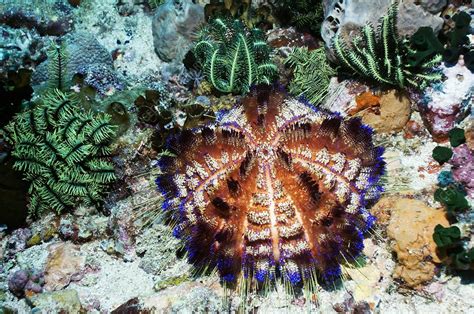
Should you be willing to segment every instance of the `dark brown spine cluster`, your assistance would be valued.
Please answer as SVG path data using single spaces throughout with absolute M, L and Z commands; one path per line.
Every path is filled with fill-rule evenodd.
M 342 262 L 352 260 L 360 254 L 363 248 L 363 234 L 372 225 L 373 219 L 365 208 L 379 197 L 381 188 L 378 182 L 383 171 L 382 148 L 373 146 L 371 129 L 356 119 L 343 120 L 338 115 L 318 110 L 305 102 L 288 97 L 284 91 L 269 87 L 259 87 L 232 109 L 220 114 L 215 124 L 196 130 L 185 132 L 170 139 L 168 146 L 178 157 L 164 157 L 159 161 L 163 173 L 156 181 L 165 198 L 163 210 L 172 211 L 179 223 L 174 233 L 184 240 L 191 263 L 216 265 L 223 279 L 234 282 L 240 275 L 260 281 L 271 280 L 277 272 L 294 285 L 317 276 L 329 281 L 340 276 Z

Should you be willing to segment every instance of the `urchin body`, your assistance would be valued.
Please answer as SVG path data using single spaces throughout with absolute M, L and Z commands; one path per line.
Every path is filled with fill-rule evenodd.
M 170 140 L 169 146 L 178 157 L 164 157 L 159 161 L 163 172 L 156 182 L 165 196 L 164 209 L 173 212 L 178 221 L 175 234 L 183 239 L 190 261 L 198 265 L 216 265 L 223 280 L 234 281 L 240 275 L 260 281 L 272 280 L 277 272 L 294 284 L 318 276 L 329 281 L 340 276 L 340 263 L 359 255 L 363 247 L 363 234 L 373 222 L 365 207 L 379 197 L 381 189 L 378 182 L 383 170 L 382 149 L 373 145 L 370 130 L 357 119 L 344 120 L 337 115 L 318 110 L 303 102 L 289 97 L 282 91 L 269 87 L 259 87 L 232 109 L 220 114 L 215 124 L 181 134 Z

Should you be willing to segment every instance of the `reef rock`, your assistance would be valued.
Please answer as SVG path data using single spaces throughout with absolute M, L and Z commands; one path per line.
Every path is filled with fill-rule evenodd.
M 453 177 L 455 180 L 463 185 L 466 191 L 471 198 L 474 198 L 474 150 L 470 149 L 466 143 L 457 147 L 453 148 L 453 157 L 448 161 L 453 167 L 452 169 Z
M 205 283 L 193 282 L 186 282 L 174 287 L 171 287 L 145 299 L 143 303 L 143 307 L 155 313 L 203 312 L 218 312 L 222 311 L 222 305 L 221 301 L 224 294 L 222 286 L 216 281 L 210 282 L 208 279 Z
M 470 121 L 468 126 L 466 130 L 465 129 L 466 144 L 469 148 L 470 149 L 474 151 L 474 116 L 473 116 Z
M 371 107 L 366 110 L 362 111 L 358 115 L 362 116 L 362 121 L 374 128 L 377 132 L 382 133 L 401 131 L 410 118 L 411 112 L 410 100 L 407 96 L 395 90 L 392 90 L 380 97 L 379 106 Z
M 433 14 L 437 14 L 441 12 L 448 2 L 447 0 L 419 0 L 417 1 L 412 1 L 419 5 L 427 11 Z
M 11 235 L 6 244 L 5 251 L 4 255 L 7 260 L 14 257 L 16 253 L 21 252 L 26 249 L 28 240 L 31 238 L 32 234 L 31 230 L 27 228 L 20 228 L 13 231 Z
M 426 126 L 436 141 L 443 141 L 447 139 L 448 132 L 454 127 L 456 122 L 459 122 L 466 117 L 473 102 L 474 92 L 474 74 L 468 68 L 464 66 L 462 59 L 459 63 L 451 67 L 442 67 L 443 73 L 447 78 L 443 83 L 437 84 L 426 89 L 422 98 L 417 102 L 420 113 Z
M 187 0 L 179 1 L 171 0 L 167 0 L 164 4 L 159 6 L 153 18 L 152 25 L 154 43 L 155 51 L 161 60 L 168 62 L 177 61 L 181 62 L 192 43 L 193 35 L 199 25 L 204 22 L 204 10 L 202 6 L 195 4 L 191 1 Z
M 330 50 L 332 40 L 336 33 L 341 32 L 349 35 L 355 30 L 363 26 L 368 22 L 373 24 L 377 24 L 382 12 L 386 12 L 392 1 L 388 0 L 324 0 L 324 6 L 325 18 L 322 24 L 321 34 L 326 46 Z M 427 9 L 432 11 L 443 3 L 437 4 L 432 2 L 444 2 L 442 1 L 421 1 L 424 5 L 412 0 L 399 3 L 398 27 L 400 35 L 413 35 L 420 27 L 427 26 L 432 27 L 436 33 L 442 28 L 443 22 L 442 18 L 431 13 Z
M 345 268 L 345 271 L 349 277 L 357 283 L 353 295 L 354 299 L 358 302 L 365 301 L 373 301 L 375 296 L 381 288 L 380 283 L 382 276 L 381 270 L 377 268 L 377 266 L 373 264 L 368 264 L 364 266 L 359 268 Z
M 72 29 L 74 20 L 72 14 L 72 8 L 64 1 L 1 1 L 0 6 L 8 5 L 8 9 L 0 8 L 0 24 L 8 25 L 15 28 L 23 28 L 35 30 L 42 36 L 60 36 L 65 34 Z
M 102 241 L 101 244 L 102 249 L 108 253 L 117 255 L 123 257 L 124 260 L 129 261 L 133 260 L 135 255 L 135 241 L 136 231 L 133 222 L 133 216 L 130 209 L 123 206 L 118 206 L 113 209 L 108 222 L 108 232 L 114 235 L 112 239 Z
M 85 82 L 97 90 L 101 94 L 106 94 L 110 89 L 119 90 L 123 87 L 119 81 L 114 70 L 112 57 L 108 50 L 103 46 L 99 42 L 92 34 L 85 32 L 78 31 L 65 36 L 67 61 L 66 70 L 67 76 L 66 81 L 70 82 L 75 74 L 80 74 L 84 76 Z M 39 85 L 48 80 L 49 61 L 47 60 L 38 66 L 32 76 L 32 86 Z
M 48 292 L 40 294 L 35 295 L 28 299 L 31 306 L 33 308 L 32 313 L 81 313 L 82 308 L 78 294 L 75 290 L 68 289 L 68 290 L 57 291 L 53 292 Z
M 43 273 L 39 271 L 26 269 L 21 269 L 14 272 L 9 276 L 8 281 L 8 287 L 11 292 L 17 296 L 20 297 L 34 293 L 39 293 L 42 291 L 42 287 L 44 283 Z
M 392 241 L 392 248 L 396 254 L 397 258 L 397 265 L 394 271 L 393 277 L 403 281 L 406 286 L 414 288 L 419 286 L 431 280 L 435 274 L 436 270 L 436 264 L 441 262 L 436 252 L 436 245 L 432 237 L 434 228 L 438 224 L 445 226 L 449 226 L 444 210 L 430 207 L 421 201 L 407 198 L 387 197 L 383 197 L 372 209 L 372 213 L 378 217 L 380 215 L 387 224 L 387 235 Z M 388 212 L 390 219 L 385 219 Z
M 370 88 L 366 85 L 359 81 L 355 80 L 348 79 L 341 81 L 334 77 L 330 81 L 328 95 L 320 106 L 322 108 L 336 112 L 340 113 L 344 117 L 348 115 L 358 111 L 353 109 L 358 107 L 357 101 L 357 97 L 365 93 L 370 92 Z
M 15 29 L 4 25 L 0 25 L 0 38 L 3 42 L 0 48 L 0 74 L 10 71 L 16 71 L 21 68 L 27 68 L 33 65 L 36 65 L 43 61 L 46 57 L 46 40 L 38 34 L 35 30 Z
M 79 247 L 71 243 L 60 243 L 49 245 L 49 254 L 45 272 L 45 289 L 50 291 L 53 290 L 58 290 L 67 286 L 73 280 L 77 280 L 80 275 L 85 259 L 79 252 Z

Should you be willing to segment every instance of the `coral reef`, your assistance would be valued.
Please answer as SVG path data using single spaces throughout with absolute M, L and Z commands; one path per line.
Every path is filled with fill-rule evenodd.
M 81 304 L 77 291 L 68 289 L 59 291 L 47 292 L 32 296 L 29 300 L 33 311 L 44 312 L 50 312 L 59 311 L 69 313 L 79 313 L 83 310 Z
M 5 252 L 4 250 L 3 254 L 6 260 L 13 258 L 18 253 L 23 251 L 27 246 L 27 242 L 32 235 L 31 230 L 27 228 L 20 228 L 13 231 L 7 242 Z
M 378 106 L 376 105 L 370 107 L 365 110 L 359 112 L 354 116 L 361 116 L 363 123 L 370 125 L 376 131 L 382 133 L 387 133 L 400 131 L 406 124 L 410 118 L 411 110 L 410 106 L 411 102 L 405 93 L 394 90 L 389 90 L 389 91 L 381 95 Z
M 229 18 L 238 19 L 245 23 L 250 28 L 258 26 L 271 25 L 277 21 L 273 15 L 273 8 L 271 4 L 261 3 L 252 3 L 252 0 L 223 1 L 221 0 L 212 0 L 204 6 L 204 9 L 206 20 L 211 20 L 217 18 Z
M 277 0 L 274 5 L 276 13 L 281 21 L 286 24 L 293 25 L 298 29 L 304 31 L 308 31 L 313 34 L 317 34 L 320 32 L 321 24 L 324 18 L 322 1 L 318 0 L 300 0 L 296 1 L 286 0 Z
M 369 86 L 358 80 L 352 79 L 344 79 L 335 77 L 330 80 L 327 97 L 324 100 L 320 107 L 333 111 L 338 112 L 343 116 L 348 116 L 346 115 L 357 113 L 361 107 L 360 104 L 362 100 L 370 94 L 374 95 Z M 374 104 L 374 99 L 370 101 Z
M 362 37 L 357 37 L 351 41 L 351 45 L 338 34 L 334 37 L 332 45 L 335 54 L 338 60 L 345 69 L 364 78 L 372 80 L 381 84 L 385 84 L 404 88 L 409 87 L 423 89 L 432 83 L 441 80 L 441 74 L 432 70 L 441 60 L 441 56 L 438 55 L 430 59 L 424 60 L 424 63 L 416 66 L 412 66 L 405 60 L 407 47 L 399 35 L 396 25 L 398 10 L 397 8 L 398 2 L 389 7 L 388 13 L 381 20 L 381 27 L 376 31 L 373 25 L 369 24 L 362 28 Z
M 424 92 L 423 97 L 417 101 L 418 108 L 422 115 L 423 121 L 435 140 L 441 142 L 448 138 L 448 133 L 456 124 L 464 119 L 468 114 L 472 105 L 472 98 L 474 94 L 474 74 L 460 61 L 454 66 L 449 67 L 443 66 L 441 67 L 443 75 L 446 77 L 442 84 L 436 84 L 432 87 L 428 87 Z
M 81 256 L 78 246 L 71 243 L 65 243 L 51 244 L 48 248 L 48 259 L 44 273 L 44 288 L 48 291 L 60 290 L 68 286 L 71 281 L 80 279 L 82 268 L 85 261 L 84 256 Z
M 124 86 L 121 82 L 114 70 L 110 67 L 103 64 L 98 63 L 96 64 L 89 64 L 82 66 L 78 68 L 76 73 L 83 76 L 83 84 L 91 87 L 101 95 L 110 95 L 117 91 L 123 90 Z
M 468 0 L 229 0 L 0 0 L 0 259 L 0 313 L 152 313 L 156 312 L 277 313 L 458 313 L 474 308 L 472 276 L 474 268 L 474 185 L 473 53 L 474 9 Z M 254 69 L 268 63 L 267 79 L 259 80 Z M 93 135 L 96 122 L 107 132 L 101 140 Z M 205 66 L 214 53 L 216 70 Z M 338 57 L 333 44 L 336 39 L 343 47 Z M 426 64 L 441 57 L 439 68 Z M 359 73 L 340 60 L 344 56 Z M 431 74 L 442 79 L 431 85 Z M 59 209 L 58 200 L 68 203 Z M 94 192 L 92 203 L 87 188 Z M 93 162 L 101 168 L 90 169 Z
M 173 104 L 173 100 L 170 94 L 166 89 L 166 88 L 160 85 L 161 86 L 156 86 L 157 88 L 153 90 L 146 90 L 144 94 L 139 96 L 134 102 L 135 105 L 138 110 L 137 118 L 140 122 L 149 124 L 154 125 L 158 123 L 163 129 L 172 121 L 172 114 L 170 111 Z
M 45 38 L 41 37 L 35 30 L 15 29 L 4 25 L 0 25 L 0 37 L 2 41 L 0 45 L 0 75 L 8 71 L 17 71 L 21 68 L 26 67 L 32 67 L 42 62 L 46 57 L 46 49 Z
M 439 254 L 444 257 L 443 261 L 450 269 L 461 270 L 468 270 L 474 268 L 474 248 L 470 244 L 466 234 L 462 234 L 460 228 L 472 230 L 472 224 L 469 212 L 472 208 L 465 196 L 467 196 L 472 199 L 474 195 L 472 174 L 474 173 L 473 152 L 466 143 L 466 138 L 464 130 L 460 128 L 455 128 L 449 131 L 449 137 L 450 143 L 453 149 L 437 146 L 433 152 L 433 156 L 438 162 L 442 163 L 447 162 L 452 165 L 451 171 L 442 171 L 438 176 L 438 183 L 439 187 L 434 194 L 434 199 L 442 204 L 452 221 L 456 222 L 459 226 L 442 227 L 442 225 L 438 225 L 434 228 L 433 239 L 437 245 Z M 445 151 L 443 158 L 437 158 L 436 149 Z
M 465 143 L 453 149 L 453 157 L 448 161 L 452 166 L 453 179 L 462 184 L 467 192 L 471 198 L 474 198 L 474 175 L 473 177 L 474 169 L 474 150 L 470 149 Z
M 358 113 L 364 110 L 377 107 L 378 106 L 380 106 L 381 97 L 376 95 L 369 91 L 365 91 L 355 97 L 356 107 L 352 108 L 348 112 L 349 115 L 353 115 Z
M 115 179 L 114 169 L 112 164 L 104 156 L 110 155 L 109 143 L 114 134 L 113 128 L 109 123 L 109 116 L 82 111 L 78 101 L 73 95 L 64 93 L 57 90 L 53 90 L 41 98 L 42 103 L 29 110 L 18 114 L 15 118 L 6 128 L 8 139 L 13 146 L 12 154 L 16 160 L 13 168 L 25 172 L 25 179 L 31 182 L 30 189 L 30 211 L 34 214 L 52 209 L 59 213 L 78 203 L 78 200 L 94 204 L 101 200 L 101 196 L 107 185 Z
M 273 280 L 277 269 L 293 284 L 312 282 L 317 275 L 328 281 L 336 280 L 341 274 L 340 265 L 345 259 L 351 260 L 360 254 L 363 247 L 363 233 L 372 225 L 372 218 L 365 209 L 379 196 L 381 190 L 378 181 L 385 165 L 380 156 L 384 150 L 371 143 L 371 130 L 356 119 L 344 121 L 339 117 L 316 109 L 304 103 L 286 96 L 284 92 L 261 86 L 256 89 L 236 107 L 220 114 L 215 125 L 185 132 L 169 140 L 169 148 L 177 157 L 162 157 L 159 163 L 163 172 L 156 182 L 166 198 L 163 211 L 171 211 L 179 223 L 174 232 L 183 239 L 190 260 L 197 265 L 216 264 L 222 278 L 233 283 L 241 274 L 260 281 Z
M 106 94 L 111 91 L 122 90 L 123 86 L 113 68 L 113 61 L 110 53 L 97 41 L 92 34 L 85 32 L 75 32 L 69 34 L 63 38 L 57 46 L 61 47 L 61 53 L 64 60 L 64 65 L 62 70 L 64 73 L 62 78 L 67 85 L 72 83 L 74 75 L 79 74 L 83 75 L 85 83 L 90 85 L 95 88 L 101 94 Z M 49 55 L 47 60 L 39 65 L 32 76 L 32 83 L 36 88 L 44 83 L 51 81 L 51 62 L 56 63 L 55 58 L 57 54 L 54 53 L 55 49 Z

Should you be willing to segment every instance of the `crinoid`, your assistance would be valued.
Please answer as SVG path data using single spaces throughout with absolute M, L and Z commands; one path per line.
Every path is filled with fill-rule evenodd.
M 436 68 L 442 59 L 441 54 L 425 57 L 415 62 L 412 60 L 416 51 L 409 47 L 409 40 L 400 36 L 397 27 L 398 8 L 399 2 L 398 0 L 392 3 L 387 12 L 380 20 L 380 26 L 377 28 L 370 23 L 365 25 L 361 30 L 361 36 L 352 37 L 351 43 L 343 39 L 340 32 L 334 37 L 332 45 L 336 56 L 343 69 L 344 69 L 363 78 L 377 82 L 381 84 L 403 88 L 412 88 L 422 90 L 431 84 L 442 79 L 441 72 Z
M 162 173 L 156 181 L 165 198 L 162 209 L 172 213 L 179 222 L 173 233 L 184 241 L 190 262 L 196 265 L 215 265 L 223 281 L 235 281 L 242 277 L 253 282 L 272 282 L 277 276 L 297 285 L 317 282 L 318 278 L 331 282 L 341 276 L 341 263 L 355 259 L 362 251 L 364 234 L 373 223 L 373 218 L 366 210 L 379 196 L 382 189 L 378 182 L 385 164 L 381 156 L 383 149 L 372 144 L 372 130 L 355 118 L 344 121 L 339 115 L 319 110 L 304 102 L 290 97 L 277 87 L 259 86 L 231 110 L 220 113 L 215 124 L 184 132 L 170 139 L 167 146 L 177 157 L 164 156 L 159 162 Z

